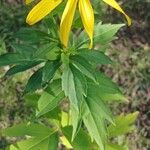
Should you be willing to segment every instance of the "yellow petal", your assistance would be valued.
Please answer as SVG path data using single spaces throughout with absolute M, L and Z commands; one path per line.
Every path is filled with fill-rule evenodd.
M 33 0 L 25 0 L 25 4 L 27 5 L 31 3 Z
M 67 47 L 69 35 L 71 28 L 75 12 L 78 0 L 68 0 L 64 11 L 61 19 L 60 28 L 60 39 L 62 43 L 65 47 Z
M 29 25 L 33 25 L 34 24 L 41 20 L 43 18 L 54 9 L 63 1 L 61 0 L 41 0 L 29 13 L 27 17 L 26 21 Z
M 115 0 L 102 0 L 109 5 L 117 10 L 123 14 L 124 14 L 124 16 L 126 17 L 129 27 L 131 25 L 131 21 L 130 17 L 126 14 Z
M 79 0 L 79 9 L 82 21 L 85 29 L 89 37 L 91 42 L 90 43 L 90 48 L 92 48 L 93 44 L 93 38 L 94 22 L 94 14 L 93 9 L 91 5 L 90 0 Z

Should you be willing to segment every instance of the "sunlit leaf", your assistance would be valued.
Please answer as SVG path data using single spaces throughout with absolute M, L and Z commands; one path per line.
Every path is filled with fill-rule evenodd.
M 115 120 L 115 125 L 110 125 L 108 128 L 109 136 L 112 137 L 118 136 L 121 135 L 128 133 L 134 130 L 135 128 L 134 123 L 137 118 L 137 117 L 139 113 L 140 112 L 136 112 L 126 115 L 121 114 L 121 115 L 116 117 Z

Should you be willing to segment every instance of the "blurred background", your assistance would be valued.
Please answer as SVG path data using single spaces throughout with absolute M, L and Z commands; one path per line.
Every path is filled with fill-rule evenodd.
M 140 114 L 136 123 L 137 129 L 138 130 L 128 136 L 129 140 L 130 150 L 150 150 L 150 44 L 150 0 L 118 0 L 119 2 L 130 17 L 132 18 L 133 22 L 132 26 L 122 28 L 118 33 L 118 38 L 110 45 L 110 49 L 107 51 L 108 55 L 117 63 L 113 66 L 101 67 L 101 70 L 105 72 L 109 76 L 123 89 L 124 93 L 129 100 L 128 104 L 113 105 L 112 107 L 116 108 L 114 113 L 120 114 L 124 112 L 128 113 L 130 112 L 139 111 Z M 27 72 L 20 75 L 20 74 L 7 78 L 3 78 L 4 73 L 7 67 L 3 68 L 0 68 L 0 128 L 6 127 L 22 121 L 29 117 L 32 110 L 27 105 L 22 97 L 22 92 L 27 79 L 29 75 Z M 17 32 L 21 27 L 26 27 L 25 18 L 28 11 L 25 6 L 21 0 L 0 0 L 0 55 L 8 51 L 11 51 L 11 43 L 15 40 L 12 35 Z M 102 12 L 102 18 L 103 22 L 108 23 L 119 23 L 123 22 L 122 16 L 111 8 L 106 6 Z M 8 139 L 4 137 L 0 137 L 0 150 L 4 150 L 4 147 L 15 140 L 14 138 Z

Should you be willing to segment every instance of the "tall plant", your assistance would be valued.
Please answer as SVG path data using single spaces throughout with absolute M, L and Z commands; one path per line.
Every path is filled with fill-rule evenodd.
M 41 30 L 34 28 L 22 28 L 15 36 L 19 42 L 12 44 L 14 52 L 4 54 L 0 56 L 0 66 L 10 65 L 11 67 L 6 73 L 6 77 L 17 73 L 22 72 L 34 67 L 36 71 L 32 75 L 28 81 L 23 93 L 25 98 L 32 106 L 35 111 L 34 116 L 28 121 L 3 130 L 3 134 L 10 136 L 23 137 L 23 140 L 9 146 L 9 150 L 56 150 L 63 145 L 68 149 L 83 150 L 124 150 L 128 149 L 125 141 L 120 141 L 118 137 L 122 136 L 131 131 L 134 130 L 134 122 L 139 112 L 137 112 L 126 115 L 121 114 L 121 115 L 115 117 L 109 107 L 109 103 L 120 102 L 124 102 L 127 100 L 124 96 L 121 91 L 115 83 L 98 69 L 97 65 L 106 65 L 114 63 L 105 53 L 109 43 L 113 40 L 116 33 L 124 24 L 102 24 L 99 18 L 99 9 L 100 4 L 98 0 L 93 1 L 87 0 L 42 0 L 39 2 L 34 1 L 32 5 L 36 4 L 27 16 L 26 22 L 30 25 L 32 25 L 44 18 Z M 115 0 L 102 0 L 125 15 L 128 23 L 130 25 L 131 21 Z M 27 5 L 33 0 L 26 0 Z

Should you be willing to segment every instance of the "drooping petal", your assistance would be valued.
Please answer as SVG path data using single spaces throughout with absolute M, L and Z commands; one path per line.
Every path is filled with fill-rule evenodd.
M 77 5 L 78 0 L 68 0 L 64 11 L 61 19 L 60 28 L 60 39 L 62 43 L 65 47 L 67 47 L 69 35 L 71 28 L 75 12 Z
M 85 30 L 87 33 L 90 39 L 90 48 L 92 48 L 93 44 L 93 38 L 94 22 L 94 14 L 93 9 L 91 5 L 90 0 L 79 0 L 79 9 L 81 17 Z
M 123 14 L 124 14 L 124 16 L 126 17 L 129 27 L 131 25 L 131 21 L 130 17 L 126 14 L 115 0 L 102 0 L 109 5 L 117 10 Z
M 29 13 L 27 17 L 26 21 L 29 25 L 33 25 L 34 24 L 41 20 L 43 18 L 54 9 L 63 1 L 61 0 L 41 0 Z

